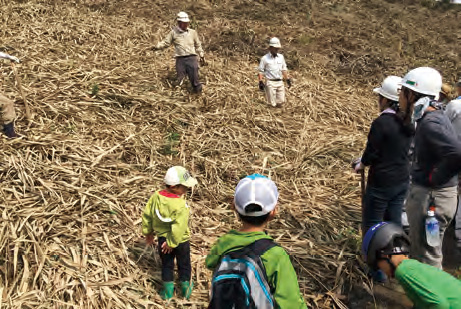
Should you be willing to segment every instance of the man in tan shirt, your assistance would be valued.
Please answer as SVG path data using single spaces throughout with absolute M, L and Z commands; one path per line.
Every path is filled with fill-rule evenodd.
M 186 76 L 188 76 L 195 93 L 201 93 L 202 89 L 202 84 L 200 83 L 198 74 L 199 66 L 197 56 L 199 56 L 201 64 L 205 64 L 204 53 L 197 33 L 195 30 L 188 28 L 190 20 L 186 12 L 179 12 L 177 18 L 178 26 L 171 31 L 164 40 L 158 43 L 154 48 L 156 50 L 160 50 L 168 47 L 173 43 L 175 50 L 177 77 L 180 85 Z
M 10 138 L 18 137 L 14 129 L 14 121 L 16 117 L 14 106 L 14 102 L 9 99 L 1 94 L 0 95 L 0 117 L 1 125 L 3 125 L 3 130 L 6 136 Z M 0 59 L 7 59 L 19 63 L 19 58 L 0 52 Z

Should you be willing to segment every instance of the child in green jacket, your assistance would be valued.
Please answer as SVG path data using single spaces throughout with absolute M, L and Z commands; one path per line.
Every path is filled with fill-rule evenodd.
M 190 296 L 193 288 L 193 283 L 191 280 L 191 269 L 190 250 L 188 221 L 189 219 L 189 209 L 183 197 L 187 190 L 198 183 L 183 166 L 175 166 L 168 169 L 164 179 L 166 185 L 166 189 L 156 191 L 150 198 L 145 208 L 142 218 L 142 231 L 146 238 L 147 245 L 152 245 L 154 242 L 154 231 L 157 235 L 158 239 L 158 248 L 162 264 L 162 274 L 163 288 L 161 292 L 161 297 L 167 300 L 173 298 L 174 288 L 174 260 L 176 257 L 182 295 L 188 300 Z
M 256 241 L 262 239 L 273 239 L 264 232 L 265 225 L 275 217 L 278 192 L 275 183 L 266 177 L 258 174 L 253 174 L 242 179 L 236 187 L 234 198 L 234 208 L 242 222 L 242 226 L 238 231 L 232 230 L 218 239 L 217 243 L 213 246 L 210 253 L 206 259 L 206 264 L 207 268 L 214 270 L 220 263 L 222 256 L 230 252 L 239 250 L 250 245 Z M 291 309 L 306 308 L 304 301 L 299 289 L 296 273 L 291 263 L 289 256 L 281 246 L 273 246 L 261 255 L 261 260 L 264 266 L 270 288 L 276 303 L 276 308 L 287 308 Z

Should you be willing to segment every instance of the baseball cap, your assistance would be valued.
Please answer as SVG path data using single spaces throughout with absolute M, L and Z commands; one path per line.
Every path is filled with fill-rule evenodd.
M 197 184 L 197 180 L 191 176 L 188 170 L 181 166 L 173 166 L 167 170 L 164 180 L 165 184 L 168 185 L 174 186 L 175 185 L 183 185 L 187 187 L 192 187 L 196 185 Z
M 245 216 L 256 217 L 265 215 L 271 212 L 276 206 L 279 195 L 277 188 L 274 182 L 265 176 L 258 174 L 252 174 L 240 180 L 236 187 L 234 197 L 234 203 L 238 213 Z M 245 211 L 246 207 L 251 204 L 255 204 L 261 206 L 262 210 L 254 212 L 248 213 Z

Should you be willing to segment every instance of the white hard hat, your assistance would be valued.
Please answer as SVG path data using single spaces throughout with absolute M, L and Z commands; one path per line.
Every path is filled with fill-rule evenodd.
M 269 46 L 277 48 L 281 48 L 281 44 L 279 39 L 276 37 L 272 37 L 274 38 L 271 38 L 269 42 Z
M 379 94 L 388 99 L 394 101 L 398 101 L 399 99 L 399 90 L 401 85 L 402 79 L 401 77 L 395 76 L 387 76 L 382 83 L 381 87 L 377 88 L 374 89 L 373 92 Z
M 190 22 L 190 20 L 188 14 L 184 12 L 179 12 L 177 15 L 177 21 L 186 22 Z
M 435 97 L 435 99 L 438 99 L 441 90 L 442 84 L 442 77 L 440 73 L 436 70 L 432 68 L 428 67 L 420 67 L 410 71 L 403 77 L 402 82 L 402 86 L 421 94 L 430 95 Z

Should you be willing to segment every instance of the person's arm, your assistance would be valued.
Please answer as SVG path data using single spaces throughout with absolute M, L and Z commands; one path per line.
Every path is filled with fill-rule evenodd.
M 295 271 L 288 255 L 282 247 L 275 247 L 265 252 L 261 257 L 265 267 L 270 286 L 273 290 L 273 295 L 277 304 L 276 308 L 281 308 L 283 309 L 288 308 L 293 309 L 302 308 L 306 308 L 304 300 L 299 288 L 296 272 Z
M 166 239 L 167 245 L 171 248 L 176 248 L 182 241 L 188 227 L 189 212 L 188 207 L 187 209 L 185 205 L 179 209 L 176 214 L 175 218 L 172 223 L 170 232 L 167 234 Z
M 368 166 L 372 165 L 380 156 L 382 146 L 383 138 L 383 129 L 378 118 L 371 125 L 365 150 L 362 156 L 361 161 L 363 165 Z
M 143 235 L 150 235 L 153 233 L 153 229 L 152 222 L 153 221 L 152 217 L 152 213 L 154 201 L 154 196 L 152 196 L 147 203 L 144 210 L 142 217 L 142 231 Z
M 160 50 L 168 47 L 172 44 L 173 40 L 174 30 L 172 30 L 166 37 L 163 41 L 159 42 L 155 47 L 155 49 Z
M 200 58 L 204 58 L 204 53 L 197 31 L 195 31 L 194 42 L 195 51 L 197 52 Z
M 7 53 L 0 52 L 0 58 L 6 59 L 17 62 L 18 63 L 19 63 L 19 59 L 17 57 L 6 54 Z
M 289 80 L 291 78 L 289 78 L 287 66 L 284 58 L 283 57 L 282 69 L 282 73 L 283 77 L 285 80 Z
M 434 166 L 431 174 L 430 175 L 429 183 L 434 186 L 442 185 L 447 182 L 453 177 L 461 171 L 461 142 L 457 137 L 453 130 L 447 130 L 437 121 L 429 120 L 422 125 L 424 130 L 424 133 L 428 141 L 428 151 L 434 151 L 440 159 L 438 163 Z
M 424 264 L 414 260 L 409 259 L 401 262 L 397 269 L 395 275 L 396 278 L 403 288 L 406 294 L 416 307 L 414 308 L 430 308 L 445 309 L 452 308 L 450 302 L 444 294 L 444 290 L 452 291 L 452 287 L 456 285 L 461 286 L 457 280 L 449 274 L 429 265 Z
M 264 79 L 264 75 L 266 63 L 265 62 L 264 57 L 262 57 L 259 64 L 258 69 L 258 81 L 263 81 Z

